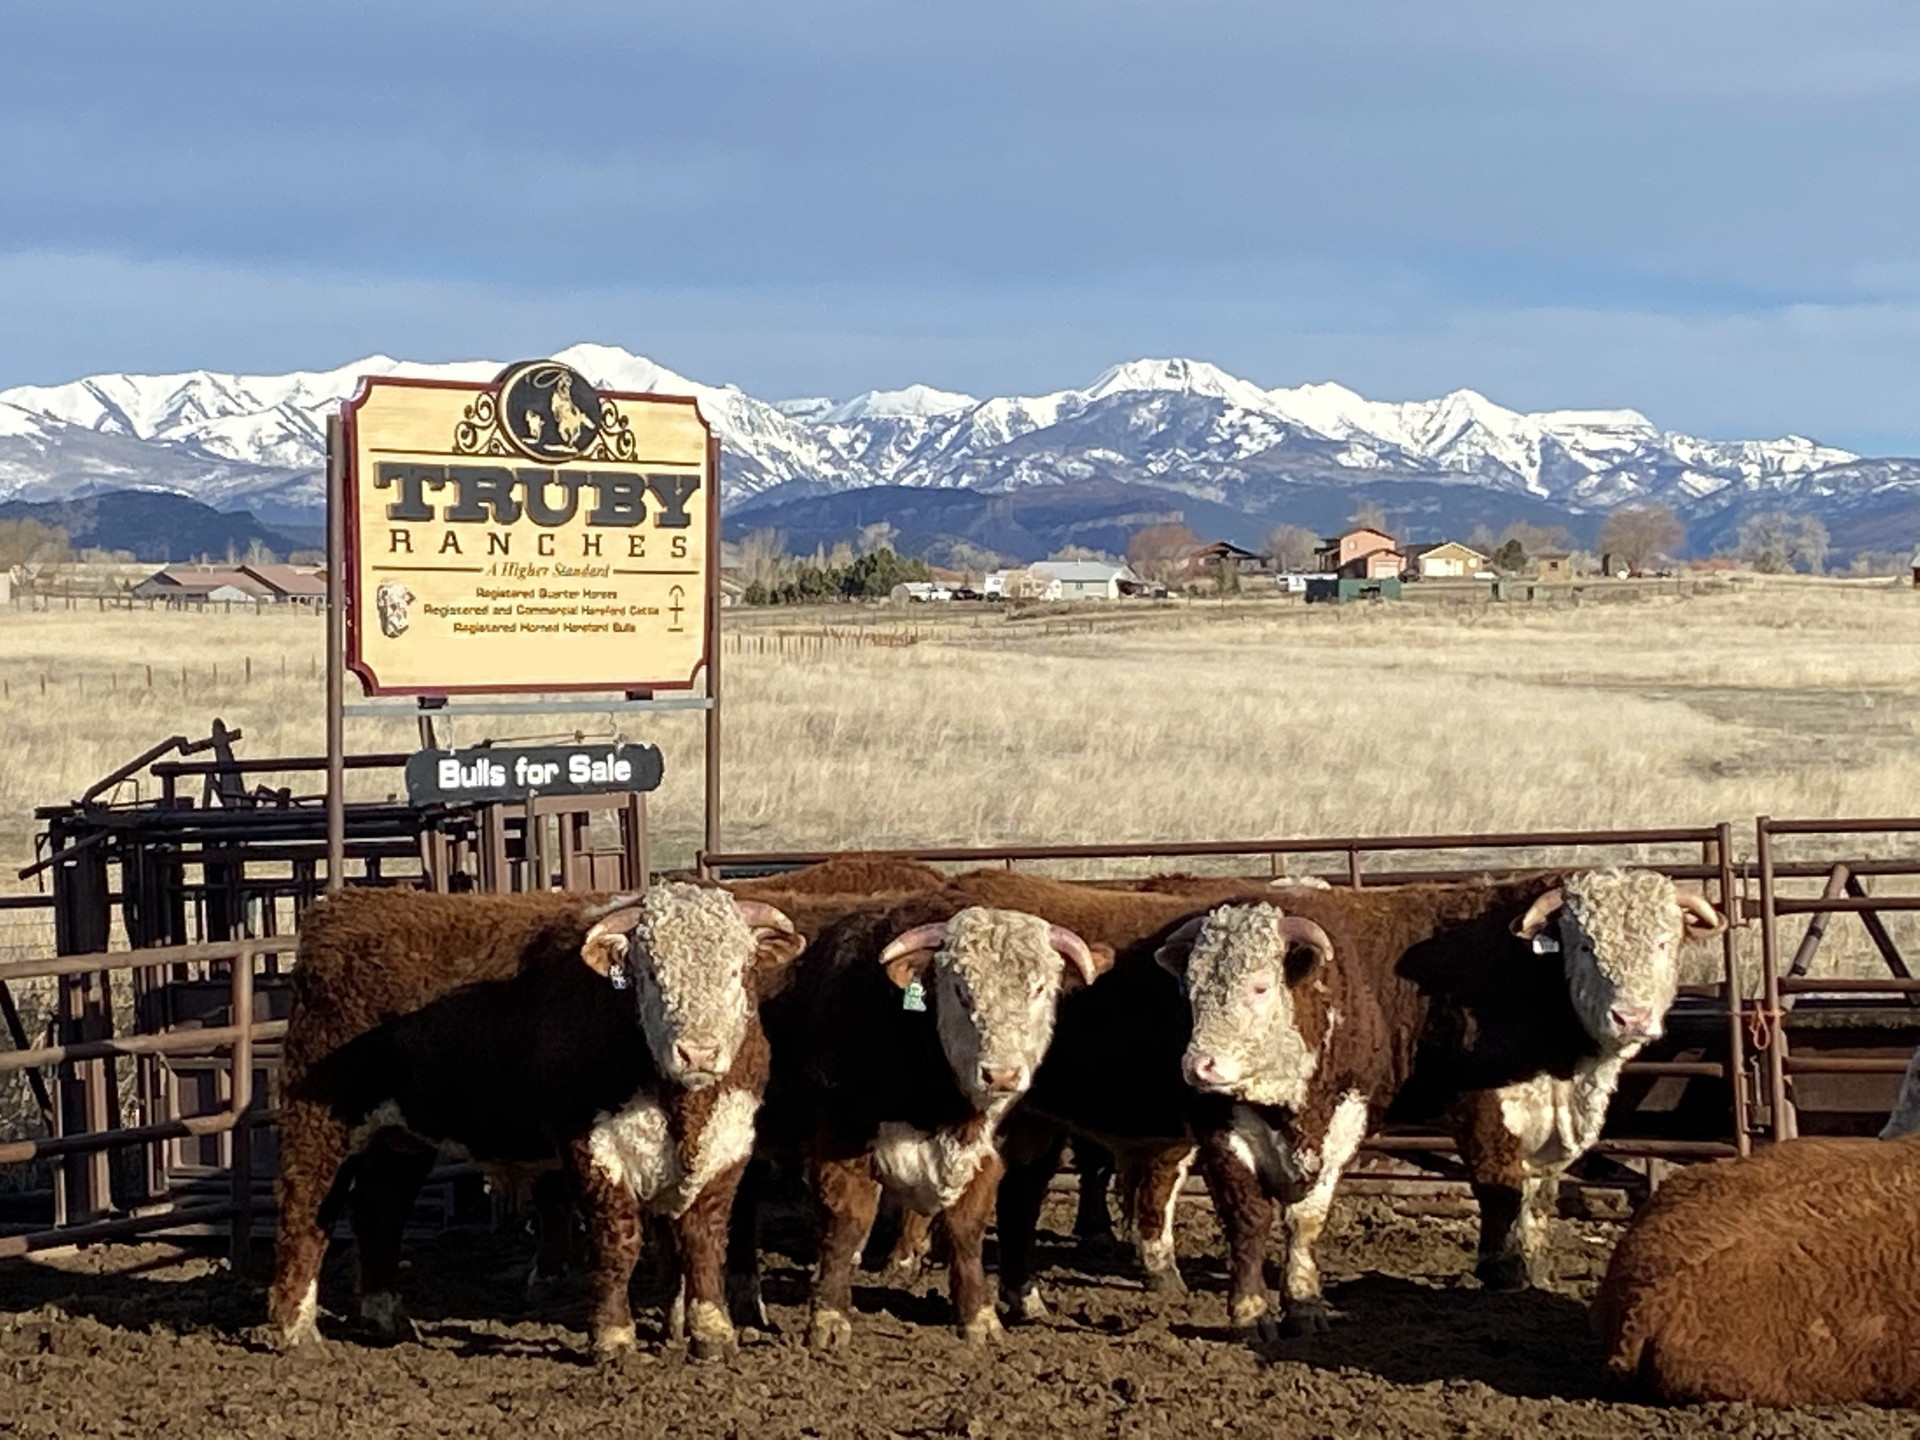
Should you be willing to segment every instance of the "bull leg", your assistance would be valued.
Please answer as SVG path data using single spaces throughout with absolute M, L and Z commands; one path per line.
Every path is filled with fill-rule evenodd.
M 574 1208 L 564 1175 L 557 1169 L 536 1175 L 531 1188 L 537 1250 L 526 1283 L 528 1297 L 535 1300 L 557 1289 L 571 1267 L 574 1256 L 573 1227 Z
M 1328 1216 L 1339 1179 L 1366 1136 L 1370 1108 L 1361 1094 L 1350 1091 L 1337 1102 L 1322 1134 L 1318 1151 L 1300 1150 L 1301 1167 L 1314 1177 L 1306 1195 L 1287 1209 L 1288 1244 L 1285 1276 L 1287 1308 L 1281 1332 L 1288 1335 L 1312 1334 L 1326 1329 L 1332 1317 L 1323 1297 L 1314 1248 Z
M 873 1176 L 869 1159 L 864 1155 L 850 1160 L 821 1161 L 816 1167 L 816 1194 L 821 1216 L 821 1233 L 807 1340 L 808 1348 L 822 1352 L 845 1349 L 851 1338 L 852 1286 L 853 1268 L 877 1214 L 880 1186 Z
M 749 1159 L 730 1212 L 727 1249 L 727 1289 L 730 1315 L 736 1324 L 753 1326 L 763 1330 L 771 1328 L 761 1289 L 760 1252 L 760 1206 L 767 1179 L 767 1161 L 762 1158 Z
M 1481 1217 L 1475 1273 L 1488 1290 L 1517 1291 L 1532 1283 L 1533 1253 L 1537 1248 L 1537 1234 L 1529 1212 L 1533 1208 L 1531 1192 L 1541 1188 L 1529 1180 L 1520 1138 L 1509 1128 L 1495 1092 L 1478 1092 L 1463 1099 L 1448 1118 L 1470 1177 Z
M 397 1293 L 403 1234 L 415 1197 L 435 1162 L 435 1151 L 400 1139 L 378 1138 L 356 1159 L 348 1216 L 356 1240 L 359 1316 L 383 1341 L 414 1341 L 419 1337 Z
M 1035 1124 L 1012 1124 L 1002 1136 L 1002 1158 L 1005 1172 L 998 1188 L 996 1218 L 1000 1252 L 1000 1305 L 1011 1322 L 1042 1319 L 1048 1311 L 1033 1274 L 1034 1240 L 1048 1184 L 1058 1168 L 1064 1147 L 1064 1134 L 1056 1128 Z
M 1265 1276 L 1265 1252 L 1272 1227 L 1274 1207 L 1248 1159 L 1236 1150 L 1230 1130 L 1211 1130 L 1200 1136 L 1199 1161 L 1228 1243 L 1228 1310 L 1230 1326 L 1250 1338 L 1265 1340 L 1277 1339 L 1278 1327 Z
M 959 1198 L 943 1212 L 951 1247 L 949 1278 L 950 1292 L 960 1338 L 971 1344 L 985 1343 L 1003 1333 L 987 1284 L 983 1261 L 984 1237 L 1004 1168 L 998 1156 L 989 1152 Z
M 674 1225 L 685 1281 L 688 1336 L 691 1354 L 697 1359 L 718 1359 L 734 1351 L 738 1341 L 727 1310 L 724 1268 L 729 1217 L 747 1162 L 743 1160 L 716 1176 L 699 1194 Z
M 1154 1152 L 1143 1164 L 1132 1196 L 1135 1209 L 1134 1228 L 1138 1241 L 1140 1259 L 1146 1275 L 1146 1289 L 1156 1295 L 1183 1295 L 1186 1289 L 1176 1263 L 1174 1223 L 1178 1195 L 1193 1162 L 1195 1152 L 1192 1146 L 1183 1145 Z
M 274 1278 L 268 1292 L 269 1338 L 282 1349 L 319 1344 L 317 1282 L 327 1245 L 330 1226 L 322 1226 L 321 1217 L 346 1157 L 347 1129 L 325 1106 L 297 1098 L 286 1101 L 281 1118 L 280 1165 L 276 1183 L 278 1214 Z
M 642 1218 L 634 1194 L 624 1183 L 595 1164 L 587 1138 L 574 1141 L 569 1158 L 586 1226 L 589 1251 L 589 1273 L 593 1302 L 589 1332 L 594 1354 L 607 1359 L 634 1347 L 637 1339 L 630 1308 L 629 1284 L 642 1247 Z
M 932 1247 L 932 1217 L 910 1209 L 904 1209 L 901 1214 L 899 1231 L 883 1271 L 883 1279 L 890 1287 L 910 1289 L 918 1280 L 927 1266 Z
M 1116 1169 L 1116 1158 L 1107 1148 L 1082 1137 L 1076 1137 L 1072 1144 L 1078 1187 L 1074 1234 L 1080 1245 L 1091 1253 L 1110 1252 L 1115 1242 L 1111 1213 L 1108 1206 L 1108 1194 Z

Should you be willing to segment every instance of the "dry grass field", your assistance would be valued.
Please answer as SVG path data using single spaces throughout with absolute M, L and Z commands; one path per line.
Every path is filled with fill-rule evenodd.
M 749 645 L 727 655 L 726 842 L 733 848 L 1086 841 L 1682 824 L 1774 814 L 1904 813 L 1920 796 L 1920 592 L 1879 584 L 1753 583 L 1710 595 L 1575 606 L 1176 607 L 1088 614 L 1087 624 L 910 616 L 923 638 L 913 646 L 812 646 L 762 652 L 756 636 L 803 635 L 847 616 L 766 611 L 728 618 Z M 173 732 L 202 736 L 215 715 L 245 731 L 244 756 L 318 752 L 322 742 L 322 624 L 316 616 L 14 610 L 0 614 L 0 861 L 13 868 L 31 856 L 31 807 L 72 797 L 114 765 Z M 655 799 L 655 824 L 670 861 L 688 854 L 699 822 L 698 721 L 628 717 L 628 730 L 665 748 L 668 780 Z M 464 718 L 457 740 L 609 733 L 611 716 Z M 410 721 L 352 720 L 348 743 L 355 749 L 410 749 L 417 741 Z

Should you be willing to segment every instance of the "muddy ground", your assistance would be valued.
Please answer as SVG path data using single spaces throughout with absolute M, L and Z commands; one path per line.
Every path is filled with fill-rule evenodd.
M 1645 1436 L 1884 1436 L 1920 1434 L 1915 1417 L 1870 1409 L 1770 1412 L 1735 1406 L 1660 1409 L 1608 1402 L 1585 1308 L 1616 1231 L 1605 1223 L 1561 1221 L 1555 1230 L 1552 1290 L 1514 1296 L 1484 1294 L 1469 1276 L 1469 1222 L 1398 1213 L 1379 1200 L 1343 1206 L 1324 1246 L 1330 1299 L 1343 1317 L 1334 1332 L 1256 1353 L 1225 1338 L 1217 1230 L 1205 1206 L 1182 1207 L 1181 1255 L 1192 1293 L 1182 1301 L 1153 1300 L 1121 1266 L 1083 1267 L 1065 1235 L 1067 1210 L 1049 1210 L 1052 1319 L 1014 1331 L 992 1350 L 968 1351 L 949 1333 L 939 1273 L 910 1293 L 863 1286 L 852 1354 L 820 1360 L 800 1349 L 804 1271 L 774 1255 L 767 1290 L 778 1334 L 753 1339 L 731 1363 L 700 1365 L 659 1344 L 658 1309 L 641 1312 L 652 1349 L 616 1366 L 597 1366 L 584 1356 L 582 1295 L 534 1308 L 518 1300 L 528 1249 L 518 1237 L 455 1231 L 414 1246 L 405 1289 L 424 1341 L 375 1349 L 337 1320 L 319 1358 L 284 1358 L 254 1346 L 247 1333 L 262 1317 L 266 1246 L 255 1277 L 155 1246 L 108 1247 L 0 1267 L 0 1436 L 354 1437 L 407 1435 L 944 1436 Z M 348 1308 L 351 1259 L 337 1246 L 323 1281 L 323 1303 L 337 1315 Z

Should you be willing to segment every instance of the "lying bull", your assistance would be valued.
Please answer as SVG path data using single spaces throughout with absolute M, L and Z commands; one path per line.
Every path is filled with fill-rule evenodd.
M 284 1346 L 317 1340 L 317 1279 L 331 1222 L 322 1218 L 345 1190 L 358 1247 L 361 1316 L 389 1336 L 409 1331 L 396 1289 L 402 1228 L 416 1190 L 442 1149 L 494 1166 L 565 1165 L 587 1221 L 594 1297 L 592 1345 L 604 1354 L 635 1343 L 626 1287 L 640 1250 L 642 1212 L 667 1215 L 681 1244 L 687 1321 L 696 1354 L 723 1353 L 735 1340 L 724 1302 L 723 1259 L 731 1200 L 753 1144 L 754 1119 L 770 1064 L 756 1006 L 803 943 L 773 906 L 690 885 L 670 884 L 610 900 L 568 895 L 440 896 L 393 890 L 348 890 L 314 907 L 302 929 L 283 1073 L 277 1267 L 268 1300 L 270 1330 Z
M 1195 1089 L 1236 1101 L 1230 1124 L 1201 1136 L 1201 1158 L 1221 1204 L 1230 1246 L 1230 1308 L 1234 1324 L 1267 1333 L 1275 1327 L 1261 1267 L 1274 1198 L 1287 1204 L 1286 1321 L 1289 1331 L 1320 1329 L 1328 1319 L 1313 1252 L 1339 1178 L 1376 1120 L 1444 1120 L 1459 1140 L 1482 1204 L 1479 1273 L 1491 1285 L 1524 1282 L 1536 1242 L 1529 1191 L 1543 1190 L 1596 1141 L 1623 1064 L 1661 1030 L 1677 989 L 1682 941 L 1721 932 L 1726 923 L 1705 900 L 1648 871 L 1583 871 L 1556 882 L 1409 886 L 1383 891 L 1288 891 L 1284 905 L 1227 905 L 1182 927 L 1161 950 L 1161 960 L 1188 990 L 1194 1025 L 1182 1068 Z
M 1092 983 L 1109 957 L 1066 929 L 1025 913 L 974 905 L 944 894 L 915 899 L 882 914 L 860 913 L 824 930 L 793 968 L 790 985 L 765 1010 L 775 1063 L 760 1135 L 768 1153 L 804 1156 L 812 1168 L 822 1224 L 807 1339 L 810 1349 L 839 1350 L 850 1340 L 852 1271 L 885 1190 L 912 1212 L 942 1220 L 950 1248 L 950 1291 L 958 1332 L 969 1342 L 985 1341 L 1000 1331 L 982 1267 L 982 1244 L 1002 1168 L 997 1133 L 1000 1122 L 1027 1089 L 1046 1052 L 1061 992 Z M 751 1216 L 744 1205 L 736 1223 L 736 1266 L 754 1264 Z
M 1802 1139 L 1780 1143 L 1749 1157 L 1691 1167 L 1656 1190 L 1619 1243 L 1594 1302 L 1593 1317 L 1614 1381 L 1657 1398 L 1678 1402 L 1739 1401 L 1775 1407 L 1846 1403 L 1920 1406 L 1920 1138 Z

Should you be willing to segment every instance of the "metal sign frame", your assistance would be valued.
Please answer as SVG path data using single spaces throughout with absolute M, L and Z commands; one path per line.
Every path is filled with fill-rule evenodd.
M 721 561 L 721 444 L 693 397 L 661 397 L 610 391 L 596 393 L 619 400 L 690 405 L 707 431 L 706 472 L 713 484 L 706 515 L 705 631 L 702 656 L 686 682 L 661 682 L 645 690 L 624 689 L 616 682 L 566 686 L 501 684 L 451 687 L 393 702 L 393 713 L 417 713 L 426 743 L 432 744 L 431 719 L 437 715 L 559 712 L 586 709 L 610 711 L 703 709 L 706 714 L 703 739 L 704 817 L 702 853 L 717 853 L 721 848 Z M 338 407 L 327 419 L 327 611 L 326 750 L 327 891 L 337 891 L 345 882 L 345 682 L 351 645 L 345 573 L 353 555 L 356 516 L 351 515 L 348 476 L 353 444 L 352 414 L 366 392 L 364 382 L 354 398 Z M 457 696 L 531 693 L 577 697 L 543 702 L 528 700 L 463 705 Z M 404 381 L 412 385 L 487 391 L 498 386 L 421 379 Z M 691 690 L 703 678 L 706 696 L 654 699 L 653 689 Z M 381 713 L 385 707 L 373 700 L 352 707 L 355 714 Z M 584 699 L 589 692 L 607 697 L 599 702 Z

